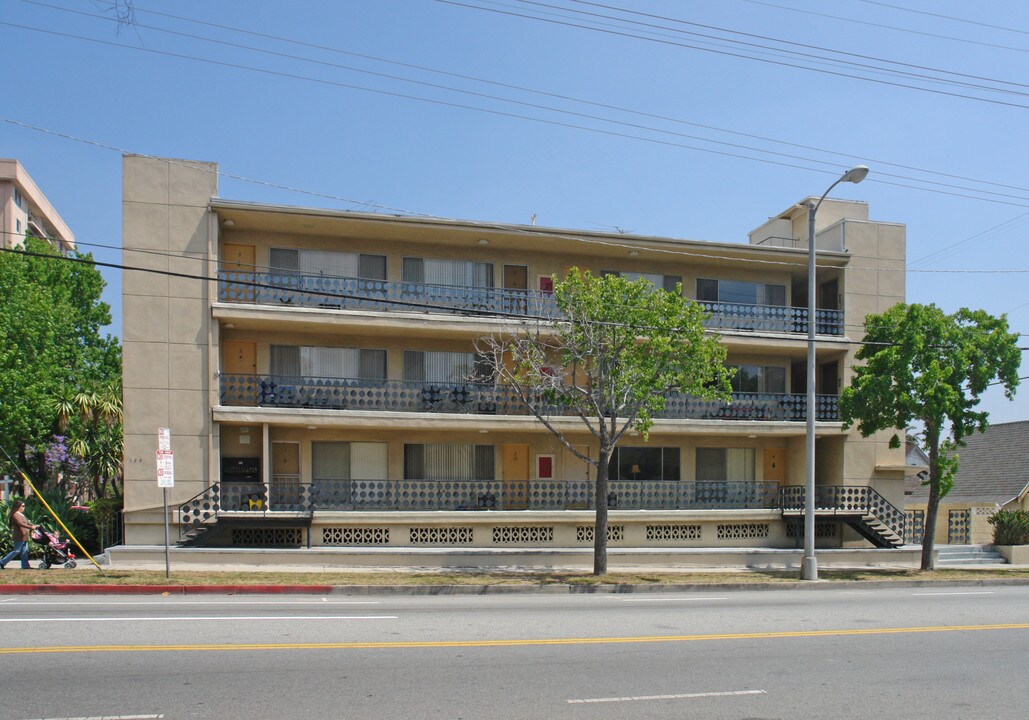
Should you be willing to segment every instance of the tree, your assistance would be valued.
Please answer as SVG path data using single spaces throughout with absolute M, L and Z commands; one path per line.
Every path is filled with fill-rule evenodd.
M 56 430 L 57 413 L 51 401 L 63 387 L 83 387 L 111 382 L 121 377 L 120 347 L 116 337 L 101 335 L 100 329 L 111 322 L 109 307 L 100 300 L 105 282 L 96 268 L 89 264 L 90 255 L 63 257 L 44 240 L 27 236 L 23 248 L 0 251 L 0 370 L 0 446 L 15 454 L 20 466 L 35 479 L 45 481 L 44 453 L 40 451 L 30 458 L 30 448 L 43 448 Z
M 522 403 L 573 455 L 595 467 L 596 517 L 594 539 L 594 575 L 607 572 L 608 471 L 613 449 L 630 428 L 647 440 L 655 414 L 664 408 L 667 396 L 678 393 L 708 400 L 729 401 L 732 371 L 724 366 L 726 351 L 715 336 L 707 336 L 703 326 L 704 312 L 698 304 L 682 297 L 680 286 L 675 293 L 659 290 L 642 278 L 632 282 L 614 275 L 598 277 L 573 267 L 565 279 L 555 283 L 554 296 L 558 317 L 552 321 L 540 318 L 525 320 L 515 332 L 495 334 L 478 342 L 477 350 L 488 357 L 500 380 L 510 385 Z M 599 454 L 594 458 L 580 453 L 554 421 L 554 415 L 577 417 L 598 442 Z
M 929 458 L 929 496 L 920 569 L 933 569 L 934 536 L 940 499 L 950 491 L 958 465 L 957 448 L 964 446 L 964 437 L 987 428 L 988 413 L 976 410 L 983 392 L 992 384 L 1002 384 L 1006 398 L 1012 399 L 1019 382 L 1020 351 L 1017 346 L 1018 334 L 1010 333 L 1005 315 L 996 318 L 981 310 L 962 309 L 949 316 L 934 305 L 898 304 L 881 314 L 866 316 L 864 344 L 855 356 L 866 364 L 857 367 L 850 386 L 841 392 L 840 409 L 845 428 L 856 422 L 863 437 L 882 430 L 904 428 L 913 422 L 921 422 L 923 442 Z M 890 447 L 900 447 L 899 435 L 892 435 Z
M 93 500 L 107 497 L 107 490 L 111 489 L 116 499 L 121 496 L 119 483 L 123 467 L 122 456 L 123 418 L 121 384 L 117 381 L 92 389 L 72 392 L 66 389 L 52 398 L 51 403 L 57 415 L 57 426 L 61 432 L 70 432 L 72 439 L 70 446 L 72 452 L 81 462 L 80 472 L 84 475 L 87 485 L 84 492 L 82 486 L 76 489 L 80 500 Z

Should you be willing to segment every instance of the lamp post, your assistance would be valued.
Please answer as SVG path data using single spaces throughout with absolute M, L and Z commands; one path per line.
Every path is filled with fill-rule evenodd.
M 808 268 L 807 367 L 806 428 L 806 466 L 804 516 L 804 553 L 801 576 L 803 580 L 818 580 L 817 560 L 815 554 L 815 420 L 816 416 L 815 393 L 815 380 L 816 364 L 815 349 L 816 327 L 816 264 L 815 221 L 816 213 L 822 202 L 837 185 L 844 182 L 859 183 L 868 175 L 869 167 L 858 165 L 847 171 L 826 190 L 816 203 L 808 203 L 808 226 L 809 248 Z

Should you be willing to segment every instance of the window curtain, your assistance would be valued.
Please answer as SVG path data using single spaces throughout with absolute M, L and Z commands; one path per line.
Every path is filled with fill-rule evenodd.
M 351 452 L 350 444 L 345 442 L 312 442 L 312 479 L 316 482 L 322 481 L 347 480 L 351 478 Z
M 474 353 L 447 352 L 429 351 L 404 351 L 404 381 L 412 382 L 465 383 L 476 372 L 476 358 Z
M 485 263 L 451 259 L 431 258 L 403 258 L 403 280 L 407 282 L 466 287 L 493 287 L 493 267 L 491 263 Z
M 490 445 L 438 444 L 405 444 L 405 458 L 404 479 L 427 480 L 493 480 L 495 476 L 494 447 Z

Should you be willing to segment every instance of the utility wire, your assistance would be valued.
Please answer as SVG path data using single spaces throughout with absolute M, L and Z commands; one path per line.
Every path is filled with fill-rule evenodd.
M 954 36 L 943 35 L 851 18 L 781 5 L 761 0 L 739 0 L 751 4 L 845 22 L 921 36 L 992 48 L 1024 53 L 1029 53 L 1029 49 L 980 41 Z
M 581 130 L 602 135 L 640 141 L 664 146 L 673 147 L 824 174 L 836 174 L 832 171 L 717 149 L 708 148 L 617 131 L 459 103 L 319 78 L 190 55 L 136 46 L 35 27 L 0 21 L 0 25 L 125 49 L 166 56 L 295 80 L 302 80 L 332 86 L 422 102 L 447 107 L 467 110 L 559 127 Z M 966 192 L 955 192 L 884 180 L 872 180 L 880 184 L 1017 207 L 1029 207 L 1029 198 L 992 191 L 961 187 L 935 181 L 911 179 L 910 181 L 960 189 Z M 553 111 L 639 128 L 644 126 L 554 109 Z M 672 131 L 654 130 L 666 134 L 683 135 Z M 772 151 L 755 150 L 766 154 L 783 155 Z M 727 145 L 732 144 L 709 140 L 703 141 Z M 803 160 L 809 162 L 827 164 L 819 160 Z M 982 197 L 989 194 L 996 197 Z
M 910 63 L 858 53 L 844 51 L 762 35 L 660 15 L 584 0 L 566 0 L 574 4 L 595 7 L 627 14 L 655 19 L 750 38 L 855 58 L 958 77 L 1024 88 L 1029 87 L 1026 83 L 1005 80 Z M 523 4 L 547 7 L 559 7 L 550 4 L 531 0 L 517 0 Z M 939 81 L 939 78 L 912 73 L 908 76 Z M 874 66 L 856 63 L 857 67 L 864 69 L 881 69 Z M 981 89 L 1003 91 L 984 86 L 968 85 Z M 819 56 L 797 53 L 803 57 L 814 57 L 820 59 L 826 59 Z M 583 12 L 582 14 L 609 18 L 609 16 Z M 636 25 L 636 21 L 625 21 Z M 747 46 L 751 43 L 739 43 Z M 965 83 L 955 83 L 961 86 Z M 647 26 L 651 24 L 639 23 Z
M 982 27 L 1025 35 L 1029 35 L 1029 31 L 1003 26 L 990 24 L 963 18 L 908 8 L 876 0 L 860 0 L 868 4 L 875 5 L 901 11 L 929 16 Z
M 739 52 L 712 49 L 686 43 L 659 39 L 631 33 L 609 30 L 567 21 L 555 20 L 519 12 L 485 7 L 455 0 L 434 0 L 438 2 L 458 7 L 477 10 L 595 32 L 695 50 L 814 72 L 839 77 L 861 80 L 872 83 L 998 105 L 1022 109 L 1029 109 L 1029 105 L 1007 101 L 879 79 L 843 72 L 816 68 L 797 63 L 772 60 L 756 57 Z M 997 89 L 982 88 L 994 92 L 1006 92 Z M 936 82 L 946 82 L 941 79 Z
M 571 96 L 483 78 L 346 50 L 339 48 L 282 36 L 258 32 L 238 27 L 209 22 L 195 18 L 147 9 L 134 4 L 135 11 L 232 32 L 330 52 L 338 54 L 479 83 L 635 115 L 786 146 L 828 154 L 852 160 L 860 160 L 880 166 L 889 166 L 943 177 L 1027 192 L 1029 188 L 1005 184 L 890 162 L 879 158 L 865 157 L 767 137 L 689 121 L 677 118 Z M 32 0 L 20 0 L 24 2 L 63 10 L 67 9 Z
M 420 219 L 459 223 L 464 221 L 456 219 L 355 200 L 332 194 L 317 192 L 216 170 L 194 162 L 175 160 L 132 152 L 126 149 L 75 136 L 0 116 L 1 121 L 23 128 L 127 155 L 134 155 L 145 158 L 159 160 L 201 172 L 207 172 L 229 179 L 329 199 L 360 206 L 367 206 Z M 552 230 L 547 231 L 493 223 L 476 223 L 482 227 L 533 236 L 552 237 L 573 240 L 580 243 L 617 247 L 629 250 L 640 250 L 639 244 L 619 243 L 564 233 Z M 699 252 L 648 247 L 647 252 L 710 259 L 739 260 L 734 258 L 709 252 Z M 978 270 L 961 269 L 957 270 L 908 270 L 909 272 L 982 274 L 987 273 L 1029 273 L 1029 270 L 1010 269 L 996 270 Z M 749 258 L 748 262 L 756 264 L 795 267 L 803 265 L 806 261 L 799 257 L 797 261 L 781 261 Z M 888 271 L 877 268 L 856 268 L 852 268 Z
M 479 98 L 547 111 L 582 119 L 594 120 L 628 128 L 678 137 L 795 160 L 825 165 L 834 164 L 828 161 L 736 143 L 718 140 L 626 121 L 539 104 L 526 102 L 489 94 L 364 69 L 266 49 L 167 29 L 136 22 L 133 26 L 173 35 L 298 61 L 306 62 L 440 90 L 468 95 Z M 943 182 L 880 171 L 877 175 L 971 192 L 982 193 L 1029 202 L 1026 196 L 984 190 Z M 114 18 L 56 6 L 36 0 L 20 0 L 23 2 L 109 22 L 119 22 Z M 1029 188 L 1019 188 L 1028 194 Z
M 99 261 L 91 258 L 75 257 L 60 254 L 42 253 L 16 248 L 0 248 L 0 252 L 15 254 L 22 256 L 69 262 L 94 267 L 103 267 L 206 282 L 220 282 L 220 277 L 134 266 L 124 264 Z M 450 314 L 458 313 L 489 319 L 510 319 L 550 323 L 563 321 L 548 316 L 472 308 L 457 308 L 436 303 L 408 301 L 395 299 L 387 301 L 393 305 L 398 305 L 417 310 L 437 310 Z M 363 302 L 377 302 L 375 298 L 356 294 L 304 288 L 302 292 L 316 297 Z M 896 343 L 879 342 L 828 337 L 818 341 L 826 345 L 872 345 L 895 346 Z M 234 286 L 282 291 L 293 289 L 271 283 L 234 279 L 230 281 Z M 746 337 L 781 340 L 782 335 L 756 332 L 748 332 Z M 600 321 L 596 324 L 627 328 L 652 329 L 648 327 L 624 323 Z M 714 330 L 704 330 L 708 335 L 722 335 Z M 1019 337 L 1021 333 L 1009 333 Z M 1027 346 L 1019 350 L 1029 350 Z M 942 345 L 939 349 L 948 349 Z

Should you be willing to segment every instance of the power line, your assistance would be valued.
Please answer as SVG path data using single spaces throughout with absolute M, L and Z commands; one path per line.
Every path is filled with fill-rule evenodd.
M 448 107 L 462 109 L 609 136 L 623 138 L 796 169 L 832 175 L 836 172 L 796 164 L 632 134 L 493 109 L 480 107 L 336 81 L 190 55 L 136 46 L 12 23 L 0 22 L 0 25 L 105 45 L 281 77 L 412 100 Z M 966 191 L 953 192 L 886 180 L 872 180 L 880 184 L 1017 207 L 1029 207 L 1029 198 L 994 191 L 971 188 L 930 180 L 913 178 L 887 173 L 880 173 L 888 176 Z M 824 161 L 693 136 L 668 130 L 663 130 L 601 117 L 459 90 L 454 90 L 502 101 L 648 131 L 695 139 L 716 144 L 746 149 L 771 155 L 798 159 L 804 162 L 830 164 Z M 1000 198 L 1023 201 L 1014 202 Z M 418 84 L 428 84 L 411 80 Z M 364 206 L 357 201 L 349 201 Z
M 527 19 L 563 26 L 684 48 L 798 69 L 839 77 L 861 80 L 872 83 L 958 98 L 1023 109 L 1029 109 L 1029 105 L 948 91 L 857 75 L 840 71 L 821 69 L 801 64 L 767 59 L 725 50 L 718 50 L 685 43 L 654 38 L 628 32 L 609 30 L 567 21 L 555 20 L 513 11 L 485 7 L 455 0 L 434 0 L 441 3 L 459 7 Z M 982 89 L 994 92 L 1010 92 L 992 88 L 983 87 Z M 934 81 L 946 83 L 942 78 Z
M 472 81 L 587 105 L 710 130 L 853 159 L 857 156 L 720 128 L 626 108 L 489 80 L 342 50 L 336 48 L 204 21 L 193 18 L 150 10 L 141 11 L 182 21 L 313 48 Z M 562 109 L 519 101 L 438 84 L 336 64 L 301 56 L 278 52 L 138 23 L 134 23 L 134 27 L 141 27 L 161 32 L 283 57 L 440 89 L 591 119 L 742 149 L 820 164 L 830 164 L 825 161 L 692 135 L 673 132 L 657 128 L 581 113 L 573 113 Z M 909 170 L 1029 193 L 1029 188 L 1008 185 L 913 167 L 871 158 L 861 158 L 866 162 Z M 989 192 L 982 190 L 878 171 L 878 175 L 976 192 Z M 36 0 L 20 0 L 26 3 L 112 22 L 117 19 L 56 6 Z M 1021 196 L 997 193 L 998 196 L 1027 199 Z
M 875 0 L 862 0 L 862 2 L 901 11 L 945 19 L 957 22 L 998 30 L 1025 35 L 1029 35 L 1029 31 L 997 25 L 990 24 L 963 18 L 936 13 L 899 6 L 888 3 Z
M 566 0 L 571 3 L 601 8 L 627 14 L 657 19 L 683 25 L 702 28 L 730 34 L 840 55 L 937 73 L 1017 87 L 1029 87 L 1027 84 L 909 63 L 858 53 L 844 51 L 762 35 L 744 32 L 727 28 L 694 22 L 672 17 L 643 12 L 585 0 Z M 534 0 L 517 0 L 524 4 L 552 7 L 556 6 Z M 910 76 L 939 81 L 941 79 L 915 74 Z M 857 64 L 861 68 L 879 69 L 872 66 Z M 988 87 L 970 85 L 981 89 L 996 90 Z M 803 54 L 799 53 L 803 57 L 817 57 Z M 582 13 L 590 16 L 595 13 Z M 610 16 L 598 15 L 605 18 Z
M 138 153 L 114 146 L 56 131 L 0 116 L 0 120 L 16 126 L 127 155 L 135 155 L 141 157 L 160 160 L 194 170 L 212 173 L 220 177 L 303 194 L 340 201 L 349 204 L 372 207 L 417 218 L 450 222 L 463 222 L 457 219 L 438 216 L 355 200 L 336 195 L 308 190 L 216 170 L 208 170 L 205 166 L 187 161 L 180 161 Z M 529 228 L 491 223 L 477 223 L 483 227 L 527 235 L 562 238 L 582 243 L 616 247 L 631 250 L 640 250 L 639 245 L 606 241 L 553 231 L 534 230 Z M 958 269 L 954 270 L 928 270 L 906 269 L 907 272 L 985 274 L 1026 274 L 1029 270 L 1019 269 L 983 270 Z M 707 252 L 695 252 L 662 248 L 646 248 L 647 252 L 711 259 L 739 260 L 731 257 Z M 801 267 L 806 261 L 800 258 L 795 261 L 783 261 L 756 259 L 748 259 L 749 263 L 792 267 Z M 894 270 L 871 267 L 867 268 L 854 267 L 850 269 L 866 269 L 886 272 Z
M 947 257 L 951 257 L 962 250 L 996 236 L 1002 232 L 1010 231 L 1029 222 L 1029 211 L 1005 221 L 962 240 L 950 244 L 927 254 L 911 262 L 909 268 L 913 265 L 919 264 L 931 259 L 937 262 Z
M 1011 51 L 1022 53 L 1029 53 L 1029 49 L 992 43 L 954 36 L 944 35 L 867 21 L 781 5 L 761 0 L 739 0 L 743 2 L 803 14 L 845 22 L 921 36 Z
M 176 277 L 209 281 L 222 281 L 220 276 L 198 275 L 107 263 L 79 257 L 75 261 L 90 263 L 99 266 L 171 275 Z M 243 266 L 249 269 L 241 274 L 259 274 L 255 271 L 266 271 L 268 275 L 278 273 L 283 277 L 304 277 L 321 280 L 326 279 L 360 279 L 323 275 L 299 275 L 294 271 L 276 267 L 253 264 Z M 129 252 L 138 252 L 162 256 L 173 259 L 190 259 L 216 267 L 222 263 L 216 258 L 203 258 L 168 252 L 123 248 Z M 366 296 L 314 289 L 303 289 L 306 294 L 333 299 L 355 300 L 363 302 L 370 300 Z M 236 285 L 277 290 L 283 290 L 282 286 L 273 282 L 264 282 L 233 279 L 231 282 Z M 542 320 L 548 320 L 547 316 L 529 316 L 523 313 L 509 313 L 469 310 L 473 314 Z M 437 309 L 447 312 L 452 312 L 454 307 L 422 302 L 415 303 L 397 300 L 393 304 L 412 306 L 416 309 Z M 58 257 L 8 248 L 6 252 L 23 252 L 27 255 L 38 257 Z M 81 243 L 82 245 L 119 249 L 115 246 L 93 243 Z M 758 337 L 778 337 L 758 333 L 749 336 Z M 1011 331 L 1015 336 L 1022 336 L 1025 334 Z M 875 329 L 865 325 L 865 332 Z M 17 233 L 3 233 L 13 235 Z
M 22 256 L 61 261 L 95 267 L 102 267 L 208 282 L 220 282 L 218 277 L 99 261 L 91 258 L 73 257 L 60 254 L 41 253 L 15 248 L 0 248 L 0 253 L 10 253 Z M 540 315 L 471 308 L 459 308 L 427 302 L 419 302 L 399 300 L 390 300 L 390 304 L 405 306 L 415 310 L 439 310 L 448 314 L 458 313 L 491 319 L 511 319 L 549 323 L 556 322 L 571 322 Z M 305 294 L 332 299 L 366 302 L 375 298 L 352 294 L 304 288 Z M 843 338 L 827 337 L 818 341 L 824 345 L 863 345 L 894 346 L 898 343 L 857 340 L 850 340 Z M 243 280 L 231 280 L 234 285 L 256 289 L 283 290 L 282 285 Z M 747 337 L 776 340 L 783 339 L 781 335 L 747 331 Z M 649 327 L 617 322 L 601 321 L 596 324 L 627 328 L 653 329 Z M 704 330 L 709 335 L 722 335 L 715 330 Z M 942 345 L 939 349 L 948 349 Z M 1025 351 L 1029 348 L 1018 348 Z
M 210 22 L 195 18 L 142 8 L 136 5 L 136 11 L 238 33 L 373 61 L 519 91 L 660 120 L 812 151 L 819 152 L 851 159 L 862 159 L 880 166 L 888 166 L 970 182 L 1029 192 L 1029 188 L 1005 184 L 890 162 L 879 158 L 865 157 L 767 137 L 689 121 L 672 117 L 584 99 L 560 93 L 548 92 L 527 87 L 395 60 L 349 51 L 334 47 L 277 35 L 262 33 L 243 28 Z M 21 0 L 34 4 L 61 9 L 35 0 Z M 743 0 L 755 3 L 759 0 Z

